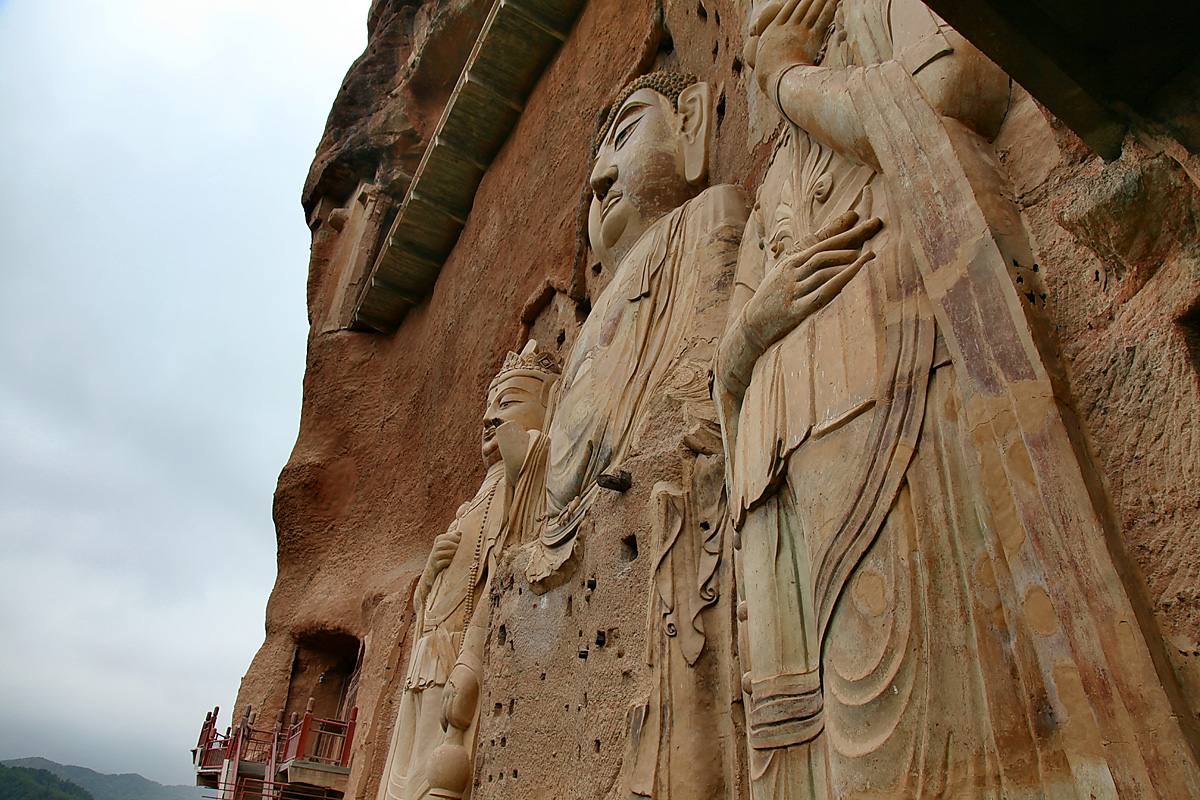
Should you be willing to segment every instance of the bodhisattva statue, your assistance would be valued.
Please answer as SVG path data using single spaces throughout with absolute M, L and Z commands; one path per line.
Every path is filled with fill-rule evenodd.
M 789 123 L 743 238 L 730 322 L 720 347 L 715 390 L 722 416 L 735 537 L 739 631 L 752 798 L 1123 798 L 1200 796 L 1192 715 L 1180 702 L 1150 617 L 1121 579 L 1127 573 L 1103 495 L 1077 437 L 1049 326 L 1015 290 L 1014 279 L 1037 282 L 1031 246 L 991 142 L 1006 114 L 1010 83 L 998 69 L 917 0 L 776 0 L 755 3 L 746 54 L 759 82 Z
M 532 340 L 520 354 L 509 352 L 503 368 L 490 385 L 483 422 L 482 453 L 489 470 L 474 498 L 460 507 L 448 530 L 437 537 L 414 595 L 416 635 L 380 792 L 380 800 L 416 800 L 420 798 L 461 798 L 469 795 L 487 613 L 485 601 L 497 558 L 521 531 L 529 531 L 542 500 L 547 441 L 540 432 L 559 369 L 554 357 L 537 351 Z
M 622 90 L 599 137 L 590 183 L 593 191 L 588 226 L 591 247 L 613 279 L 596 300 L 565 362 L 560 395 L 549 429 L 550 461 L 547 470 L 546 521 L 527 573 L 535 591 L 545 591 L 564 581 L 571 569 L 578 527 L 599 490 L 599 477 L 620 465 L 647 420 L 649 410 L 686 362 L 698 362 L 705 373 L 723 322 L 729 280 L 748 210 L 743 190 L 727 184 L 705 189 L 711 121 L 709 87 L 690 76 L 661 72 L 637 78 Z

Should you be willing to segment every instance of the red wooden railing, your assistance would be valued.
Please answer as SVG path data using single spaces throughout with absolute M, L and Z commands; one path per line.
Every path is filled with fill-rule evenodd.
M 195 770 L 200 771 L 219 771 L 228 753 L 232 730 L 227 728 L 225 735 L 217 731 L 217 717 L 220 707 L 216 707 L 213 711 L 207 713 L 196 747 L 193 751 Z
M 235 782 L 218 784 L 215 795 L 203 795 L 210 800 L 333 800 L 341 797 L 342 793 L 329 789 L 303 784 L 291 784 L 248 777 L 239 777 Z
M 237 756 L 240 761 L 265 764 L 272 761 L 278 748 L 278 740 L 279 736 L 278 727 L 274 730 L 257 729 L 253 727 L 253 716 L 249 724 L 239 728 L 237 736 Z
M 281 761 L 301 760 L 342 767 L 348 767 L 358 711 L 357 706 L 352 708 L 347 721 L 314 718 L 313 713 L 314 700 L 310 697 L 304 716 L 297 721 L 293 715 Z
M 238 764 L 245 762 L 263 765 L 267 784 L 276 776 L 280 767 L 290 761 L 309 762 L 344 768 L 348 767 L 357 721 L 357 707 L 352 707 L 347 721 L 316 718 L 313 714 L 314 701 L 310 698 L 304 715 L 300 718 L 293 714 L 292 723 L 285 729 L 282 709 L 278 715 L 273 729 L 259 729 L 254 726 L 255 716 L 248 706 L 241 721 L 221 735 L 216 729 L 218 708 L 206 715 L 193 756 L 196 772 L 220 773 L 227 762 L 233 762 L 221 776 L 223 780 L 239 773 Z M 220 797 L 229 798 L 235 787 L 226 781 Z

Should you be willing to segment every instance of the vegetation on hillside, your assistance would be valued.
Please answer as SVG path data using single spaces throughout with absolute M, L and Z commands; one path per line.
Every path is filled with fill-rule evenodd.
M 94 800 L 93 795 L 79 785 L 62 779 L 47 770 L 24 767 L 8 767 L 0 764 L 0 800 Z
M 42 758 L 26 758 L 3 762 L 10 766 L 28 767 L 50 772 L 87 790 L 87 800 L 197 800 L 214 792 L 199 787 L 178 785 L 163 785 L 135 773 L 117 774 L 105 774 L 80 766 L 64 765 Z M 10 800 L 4 796 L 0 796 L 0 800 Z

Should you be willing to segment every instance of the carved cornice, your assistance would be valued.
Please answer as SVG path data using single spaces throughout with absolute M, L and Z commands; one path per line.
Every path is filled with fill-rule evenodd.
M 355 309 L 353 327 L 388 333 L 394 331 L 409 309 L 430 293 L 442 266 L 457 241 L 470 212 L 479 182 L 518 120 L 528 96 L 569 31 L 585 0 L 496 0 L 424 154 Z

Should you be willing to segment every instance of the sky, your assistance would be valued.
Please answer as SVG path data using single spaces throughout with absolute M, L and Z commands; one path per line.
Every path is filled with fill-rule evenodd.
M 262 640 L 264 608 L 275 574 L 271 495 L 298 431 L 306 332 L 305 295 L 309 237 L 298 196 L 341 79 L 366 44 L 366 0 L 0 0 L 0 759 L 40 756 L 109 773 L 136 772 L 163 783 L 193 783 L 190 755 L 206 711 L 221 704 L 221 726 L 228 724 L 239 681 Z

